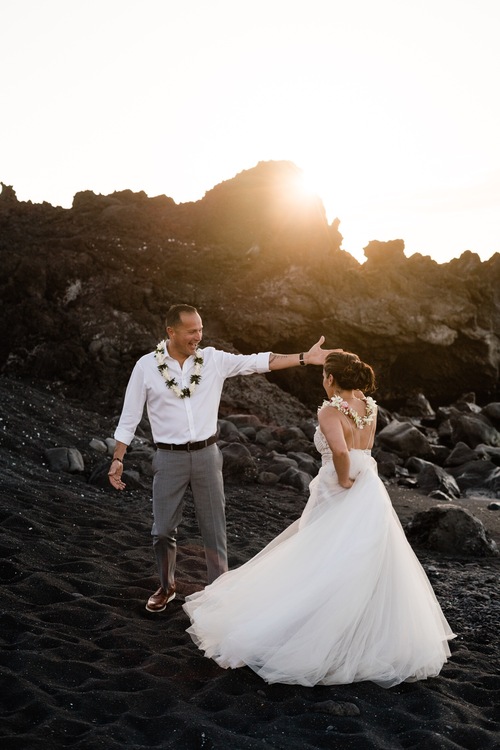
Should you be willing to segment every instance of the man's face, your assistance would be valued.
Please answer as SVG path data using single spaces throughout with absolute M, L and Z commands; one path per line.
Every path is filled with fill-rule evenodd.
M 170 343 L 169 347 L 176 353 L 187 357 L 194 354 L 198 345 L 202 339 L 202 331 L 203 329 L 201 317 L 196 313 L 189 313 L 183 312 L 180 317 L 181 321 L 176 327 L 167 327 L 167 332 Z

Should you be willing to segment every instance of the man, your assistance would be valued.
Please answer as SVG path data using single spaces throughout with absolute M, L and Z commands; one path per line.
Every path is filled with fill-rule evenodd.
M 168 340 L 160 342 L 154 353 L 145 354 L 135 365 L 126 391 L 122 413 L 115 433 L 116 445 L 109 473 L 110 484 L 120 491 L 126 486 L 122 480 L 123 462 L 127 447 L 132 440 L 146 404 L 153 437 L 157 448 L 153 461 L 153 547 L 159 572 L 160 586 L 147 602 L 146 610 L 160 613 L 175 596 L 176 539 L 177 527 L 181 520 L 185 491 L 191 486 L 198 522 L 204 544 L 209 584 L 227 570 L 225 503 L 222 473 L 222 455 L 216 443 L 217 419 L 222 389 L 226 378 L 310 364 L 322 365 L 330 351 L 321 349 L 324 336 L 305 353 L 284 355 L 269 352 L 247 355 L 236 355 L 210 347 L 198 349 L 202 336 L 202 321 L 197 309 L 189 305 L 180 304 L 171 306 L 167 314 L 166 329 Z

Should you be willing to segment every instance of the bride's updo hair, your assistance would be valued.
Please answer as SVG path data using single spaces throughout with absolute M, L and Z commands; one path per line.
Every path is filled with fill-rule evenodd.
M 333 352 L 328 355 L 324 364 L 324 371 L 327 376 L 332 375 L 336 383 L 341 389 L 346 390 L 356 389 L 365 392 L 373 392 L 376 387 L 374 371 L 369 365 L 361 361 L 357 355 L 349 352 Z

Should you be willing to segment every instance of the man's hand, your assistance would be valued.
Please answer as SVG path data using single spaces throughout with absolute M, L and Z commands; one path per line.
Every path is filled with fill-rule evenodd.
M 281 354 L 271 353 L 269 360 L 269 368 L 271 371 L 285 369 L 297 366 L 303 364 L 323 365 L 327 356 L 333 352 L 342 352 L 342 349 L 323 350 L 320 345 L 325 341 L 324 336 L 321 336 L 317 343 L 312 346 L 307 352 L 299 354 Z
M 312 364 L 315 365 L 323 365 L 328 355 L 334 352 L 342 352 L 342 349 L 329 349 L 331 350 L 322 349 L 321 346 L 325 341 L 325 337 L 321 336 L 319 340 L 310 348 L 308 352 L 304 353 L 304 360 L 306 365 Z
M 108 477 L 111 484 L 115 489 L 119 490 L 123 490 L 127 485 L 122 481 L 123 465 L 122 463 L 115 459 L 111 463 L 110 469 L 108 473 Z

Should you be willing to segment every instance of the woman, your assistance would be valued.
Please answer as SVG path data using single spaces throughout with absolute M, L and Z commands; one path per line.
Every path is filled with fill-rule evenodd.
M 322 456 L 322 467 L 310 486 L 310 496 L 302 516 L 249 562 L 223 575 L 204 590 L 187 597 L 184 607 L 192 622 L 188 630 L 195 644 L 224 668 L 248 665 L 268 683 L 288 683 L 308 686 L 338 684 L 369 680 L 388 688 L 403 681 L 423 679 L 437 675 L 450 654 L 448 640 L 454 637 L 424 572 L 405 536 L 370 453 L 374 440 L 376 421 L 376 403 L 362 392 L 375 390 L 374 370 L 352 353 L 336 352 L 326 358 L 322 382 L 328 398 L 318 412 L 319 425 L 314 442 Z

